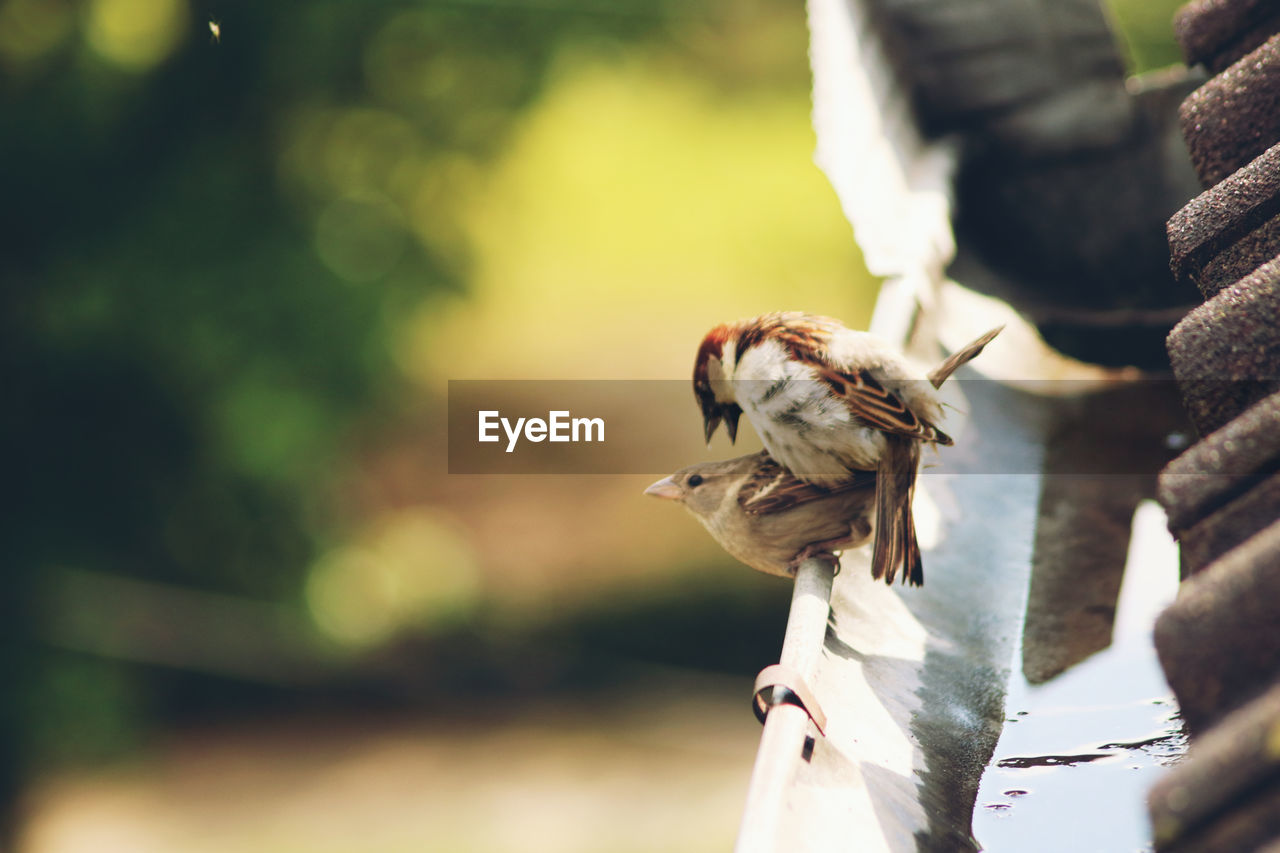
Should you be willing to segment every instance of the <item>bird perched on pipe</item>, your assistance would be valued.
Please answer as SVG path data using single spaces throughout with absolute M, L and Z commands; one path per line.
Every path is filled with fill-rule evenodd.
M 871 537 L 875 495 L 875 472 L 862 471 L 829 489 L 799 480 L 764 452 L 749 455 L 687 467 L 649 486 L 644 493 L 682 503 L 733 557 L 764 573 L 793 578 L 801 562 L 814 557 L 839 565 L 834 551 L 859 545 Z
M 795 312 L 780 312 L 715 327 L 704 338 L 696 355 L 693 384 L 708 443 L 721 422 L 734 442 L 740 416 L 746 414 L 770 455 L 802 482 L 833 488 L 865 471 L 877 471 L 875 541 L 872 558 L 872 577 L 892 583 L 900 566 L 906 583 L 922 585 L 924 575 L 911 507 L 922 443 L 952 445 L 952 439 L 938 427 L 943 407 L 934 390 L 960 366 L 978 355 L 1003 327 L 996 328 L 957 351 L 926 375 L 921 377 L 890 344 L 871 334 L 848 329 L 835 319 Z

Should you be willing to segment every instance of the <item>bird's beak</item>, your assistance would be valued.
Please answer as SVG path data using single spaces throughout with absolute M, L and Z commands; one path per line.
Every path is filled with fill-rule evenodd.
M 721 414 L 717 411 L 715 414 L 709 414 L 704 416 L 704 424 L 705 440 L 709 446 L 713 436 L 722 419 Z
M 644 493 L 653 496 L 664 499 L 675 500 L 680 498 L 681 494 L 681 489 L 671 475 L 654 483 L 645 489 Z
M 726 428 L 731 444 L 736 443 L 736 435 L 739 419 L 742 413 L 742 409 L 738 405 L 734 404 L 726 408 L 723 413 L 723 416 Z
M 736 436 L 739 420 L 743 410 L 736 404 L 725 404 L 713 413 L 704 416 L 705 439 L 709 445 L 717 427 L 723 421 L 731 443 L 736 443 Z

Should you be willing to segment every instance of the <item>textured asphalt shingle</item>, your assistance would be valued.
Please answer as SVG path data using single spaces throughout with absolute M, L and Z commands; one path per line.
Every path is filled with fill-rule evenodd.
M 1276 732 L 1280 726 L 1280 685 L 1243 709 L 1237 711 L 1193 743 L 1186 757 L 1153 787 L 1147 801 L 1157 847 L 1162 850 L 1212 851 L 1235 851 L 1258 850 L 1280 830 L 1280 750 L 1275 749 Z
M 1251 161 L 1280 140 L 1280 35 L 1276 35 L 1211 79 L 1184 100 L 1179 112 L 1182 131 L 1194 165 L 1205 187 L 1212 186 Z
M 1186 530 L 1180 537 L 1181 553 L 1186 568 L 1193 573 L 1201 570 L 1266 527 L 1280 517 L 1280 473 L 1272 473 L 1252 484 L 1245 491 Z M 1271 603 L 1277 624 L 1280 624 L 1280 597 Z
M 1195 444 L 1167 466 L 1158 478 L 1157 496 L 1167 513 L 1170 531 L 1178 535 L 1280 467 L 1280 394 L 1276 394 L 1258 403 L 1223 427 Z
M 1177 601 L 1162 613 L 1155 626 L 1155 644 L 1168 681 L 1177 698 L 1183 717 L 1192 733 L 1199 733 L 1215 720 L 1254 696 L 1268 681 L 1259 675 L 1280 673 L 1280 633 L 1275 630 L 1277 604 L 1280 600 L 1280 520 L 1273 523 L 1183 583 Z
M 1213 73 L 1219 72 L 1253 49 L 1268 37 L 1280 30 L 1280 5 L 1271 0 L 1197 0 L 1182 7 L 1175 19 L 1175 33 L 1189 65 L 1203 64 Z
M 1202 182 L 1212 187 L 1186 205 L 1167 224 L 1173 271 L 1181 281 L 1194 281 L 1208 301 L 1188 314 L 1168 336 L 1167 348 L 1189 415 L 1206 437 L 1169 464 L 1159 477 L 1158 495 L 1181 546 L 1184 568 L 1193 573 L 1157 622 L 1154 642 L 1194 743 L 1186 757 L 1152 789 L 1148 800 L 1157 849 L 1163 852 L 1280 849 L 1280 557 L 1280 145 L 1280 20 L 1279 0 L 1196 0 L 1179 11 L 1175 28 L 1188 60 L 1220 73 L 1185 101 L 1180 112 L 1183 131 Z
M 1167 226 L 1172 271 L 1178 279 L 1195 282 L 1206 299 L 1280 253 L 1280 145 L 1274 145 L 1245 166 L 1189 202 L 1170 219 Z
M 1221 428 L 1248 407 L 1280 389 L 1280 256 L 1267 262 L 1189 313 L 1172 331 L 1167 340 L 1167 351 L 1189 414 L 1202 436 Z M 1279 418 L 1270 427 L 1272 433 L 1280 434 Z

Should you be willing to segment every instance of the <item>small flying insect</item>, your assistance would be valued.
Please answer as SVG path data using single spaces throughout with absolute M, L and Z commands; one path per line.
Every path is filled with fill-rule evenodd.
M 220 44 L 221 34 L 221 26 L 220 22 L 211 17 L 207 24 L 211 34 L 211 42 L 215 44 Z

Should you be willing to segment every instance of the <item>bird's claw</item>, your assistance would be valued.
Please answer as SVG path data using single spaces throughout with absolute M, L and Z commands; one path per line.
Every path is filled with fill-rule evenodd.
M 816 559 L 829 564 L 832 568 L 834 574 L 838 574 L 841 566 L 839 556 L 832 551 L 826 543 L 813 543 L 804 548 L 792 559 L 788 565 L 789 572 L 792 576 L 796 575 L 801 564 L 810 559 Z

